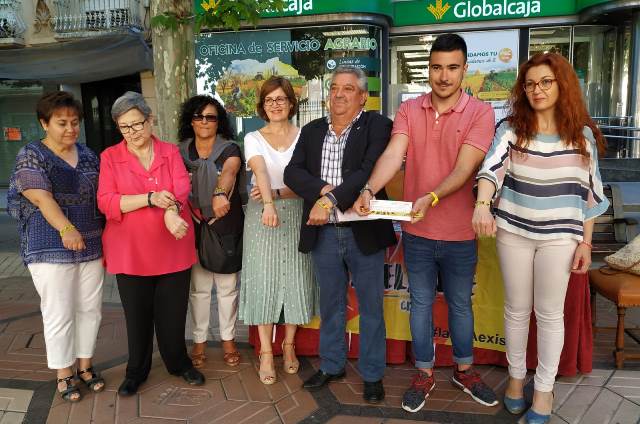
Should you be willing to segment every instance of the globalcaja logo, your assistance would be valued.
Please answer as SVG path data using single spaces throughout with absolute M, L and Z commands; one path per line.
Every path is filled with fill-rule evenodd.
M 442 20 L 450 9 L 453 9 L 454 16 L 458 19 L 480 19 L 527 17 L 539 15 L 542 13 L 541 0 L 461 0 L 453 1 L 453 7 L 448 2 L 441 0 L 435 0 L 435 2 L 430 1 L 427 9 L 434 17 L 438 21 Z
M 444 16 L 451 6 L 447 3 L 446 2 L 443 6 L 443 0 L 436 0 L 435 7 L 433 4 L 429 4 L 427 8 L 428 11 L 434 16 L 436 20 L 441 20 Z

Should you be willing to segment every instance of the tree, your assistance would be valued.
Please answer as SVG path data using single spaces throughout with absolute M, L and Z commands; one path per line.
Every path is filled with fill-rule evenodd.
M 195 12 L 193 0 L 151 0 L 152 36 L 156 96 L 158 104 L 157 116 L 160 138 L 175 141 L 177 134 L 180 109 L 180 105 L 195 93 L 195 81 L 194 34 L 199 33 L 201 28 L 238 30 L 243 23 L 256 25 L 262 14 L 269 12 L 281 12 L 284 7 L 284 0 L 204 0 L 200 3 L 201 9 Z

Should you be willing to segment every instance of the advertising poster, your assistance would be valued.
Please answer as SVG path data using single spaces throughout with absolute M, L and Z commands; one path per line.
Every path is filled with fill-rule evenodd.
M 196 71 L 197 93 L 216 95 L 235 120 L 236 128 L 241 137 L 243 133 L 254 130 L 264 125 L 257 116 L 256 107 L 260 88 L 263 82 L 273 75 L 284 76 L 291 82 L 299 101 L 299 113 L 294 119 L 295 124 L 302 126 L 314 119 L 327 115 L 328 77 L 335 68 L 342 65 L 354 66 L 363 70 L 368 78 L 370 99 L 366 106 L 368 110 L 380 110 L 380 28 L 368 25 L 342 25 L 332 27 L 250 31 L 202 34 L 196 37 Z
M 493 106 L 496 117 L 496 122 L 505 117 L 508 112 L 506 103 L 511 89 L 516 82 L 519 56 L 518 48 L 519 42 L 519 30 L 500 30 L 496 31 L 472 32 L 459 34 L 466 40 L 468 51 L 467 58 L 468 70 L 462 86 L 467 93 L 481 100 L 488 102 Z

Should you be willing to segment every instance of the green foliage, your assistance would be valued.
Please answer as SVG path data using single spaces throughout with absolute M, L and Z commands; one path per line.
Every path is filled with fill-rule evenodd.
M 261 15 L 266 12 L 282 12 L 284 7 L 284 0 L 201 0 L 202 11 L 190 16 L 181 15 L 172 11 L 166 11 L 159 15 L 155 16 L 151 19 L 151 24 L 153 28 L 168 29 L 174 31 L 178 31 L 180 27 L 186 24 L 194 23 L 194 33 L 199 33 L 202 28 L 220 28 L 236 30 L 240 28 L 241 23 L 245 22 L 255 26 L 259 22 Z

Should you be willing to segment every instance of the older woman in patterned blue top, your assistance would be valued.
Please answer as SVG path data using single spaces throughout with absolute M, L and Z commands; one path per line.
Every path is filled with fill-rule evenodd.
M 37 116 L 46 134 L 43 140 L 30 143 L 18 152 L 7 198 L 9 214 L 19 221 L 22 257 L 30 272 L 37 291 L 40 296 L 48 364 L 49 368 L 57 370 L 58 390 L 65 401 L 76 402 L 82 398 L 80 392 L 74 383 L 76 377 L 94 393 L 104 390 L 104 381 L 91 367 L 101 316 L 103 274 L 101 236 L 104 220 L 97 208 L 96 197 L 99 163 L 95 154 L 83 144 L 76 144 L 83 107 L 67 92 L 56 92 L 42 96 L 37 105 Z M 77 361 L 77 374 L 73 374 L 72 367 Z

